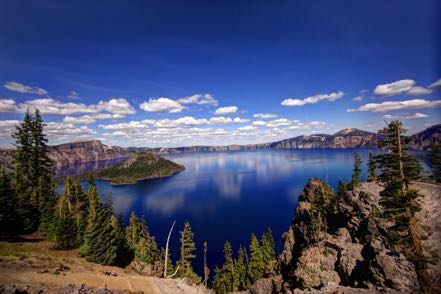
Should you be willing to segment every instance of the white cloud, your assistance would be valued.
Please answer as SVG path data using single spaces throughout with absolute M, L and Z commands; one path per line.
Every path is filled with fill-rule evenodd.
M 252 124 L 252 125 L 257 126 L 265 126 L 266 124 L 266 122 L 264 121 L 254 121 Z
M 10 82 L 6 82 L 3 87 L 9 90 L 21 93 L 35 94 L 40 95 L 47 95 L 48 93 L 46 90 L 38 87 L 33 87 L 22 84 L 17 82 L 11 81 Z
M 48 122 L 44 128 L 46 132 L 46 133 L 49 137 L 60 136 L 71 136 L 76 135 L 74 136 L 87 135 L 92 135 L 96 134 L 96 132 L 86 126 L 76 127 L 75 125 L 71 124 L 52 122 Z
M 80 98 L 79 94 L 75 91 L 70 91 L 68 96 L 66 97 L 73 100 L 79 99 Z
M 180 112 L 186 108 L 179 103 L 179 102 L 169 99 L 169 98 L 162 97 L 157 99 L 150 98 L 148 102 L 146 101 L 141 104 L 140 103 L 140 108 L 148 112 L 164 112 L 175 113 Z
M 243 126 L 245 127 L 240 127 L 236 130 L 241 131 L 251 131 L 259 129 L 255 126 Z
M 17 106 L 15 101 L 12 99 L 0 99 L 0 112 L 20 112 L 20 111 Z
M 96 120 L 115 119 L 120 119 L 126 117 L 123 115 L 119 114 L 99 113 L 98 114 L 86 115 L 84 115 L 79 117 L 65 116 L 63 120 L 64 123 L 81 124 L 90 124 L 96 122 Z
M 77 113 L 93 113 L 108 112 L 119 115 L 119 118 L 123 117 L 127 115 L 137 113 L 125 98 L 114 98 L 107 101 L 101 101 L 97 104 L 86 105 L 82 103 L 64 102 L 58 101 L 51 98 L 44 98 L 42 99 L 38 99 L 30 100 L 20 104 L 16 109 L 17 112 L 23 112 L 27 109 L 33 110 L 34 109 L 39 109 L 42 114 L 65 115 L 69 115 Z
M 417 86 L 413 87 L 406 93 L 412 96 L 418 96 L 430 94 L 432 91 L 431 89 L 423 88 L 425 87 L 423 87 Z
M 155 127 L 160 128 L 174 128 L 180 126 L 186 127 L 204 125 L 202 124 L 206 124 L 209 122 L 205 119 L 196 119 L 190 116 L 186 116 L 175 120 L 166 119 L 160 120 L 155 123 Z
M 415 85 L 415 81 L 410 79 L 404 79 L 406 80 L 401 80 L 386 84 L 378 84 L 374 90 L 374 94 L 377 96 L 392 96 L 402 94 L 407 92 L 412 89 Z
M 13 127 L 19 124 L 20 122 L 17 120 L 3 120 L 1 121 L 0 122 L 0 126 L 1 128 L 8 127 Z
M 402 120 L 413 119 L 425 118 L 429 117 L 429 115 L 421 113 L 415 113 L 413 114 L 401 116 L 397 115 L 393 115 L 387 114 L 382 117 L 385 119 L 398 119 Z
M 147 128 L 148 126 L 148 125 L 142 122 L 136 121 L 131 121 L 127 123 L 123 123 L 104 125 L 100 124 L 99 127 L 108 130 L 120 130 L 138 128 Z
M 438 79 L 438 80 L 430 85 L 429 88 L 437 88 L 441 87 L 441 79 Z
M 273 120 L 267 123 L 266 126 L 272 128 L 276 128 L 286 126 L 290 126 L 292 123 L 293 122 L 285 118 L 281 118 L 279 119 Z
M 218 100 L 217 100 L 210 94 L 196 94 L 191 96 L 179 98 L 177 101 L 182 104 L 191 104 L 206 105 L 210 105 L 217 106 L 218 104 Z
M 221 107 L 217 109 L 216 110 L 214 113 L 216 115 L 223 115 L 234 114 L 238 111 L 238 107 L 236 106 L 228 106 L 226 107 Z
M 245 123 L 249 122 L 249 119 L 243 119 L 239 117 L 235 117 L 234 119 L 227 117 L 213 117 L 209 119 L 209 123 L 213 125 L 221 125 L 235 123 Z
M 275 114 L 274 114 L 256 113 L 258 114 L 254 114 L 253 117 L 256 118 L 266 119 L 271 118 L 275 118 L 279 116 Z
M 441 100 L 432 101 L 421 99 L 411 99 L 413 100 L 399 101 L 388 101 L 380 103 L 369 103 L 362 106 L 356 109 L 348 109 L 347 112 L 364 111 L 380 112 L 393 111 L 403 109 L 413 109 L 434 108 L 441 107 Z
M 356 102 L 360 102 L 364 99 L 363 98 L 362 96 L 358 96 L 354 98 L 353 97 L 352 101 Z
M 329 94 L 320 94 L 313 96 L 308 97 L 304 99 L 296 99 L 292 98 L 284 99 L 281 103 L 281 105 L 286 106 L 292 107 L 295 106 L 302 106 L 306 104 L 312 104 L 317 103 L 324 100 L 333 102 L 340 98 L 344 96 L 344 93 L 341 91 L 337 92 L 336 92 Z

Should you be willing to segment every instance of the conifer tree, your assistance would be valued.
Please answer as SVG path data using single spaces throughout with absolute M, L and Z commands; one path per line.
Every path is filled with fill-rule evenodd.
M 250 248 L 250 254 L 251 254 L 249 266 L 248 270 L 251 284 L 255 282 L 255 281 L 263 276 L 265 269 L 265 264 L 262 249 L 257 238 L 254 234 L 251 235 Z
M 39 194 L 38 199 L 40 199 L 39 208 L 40 221 L 39 222 L 39 231 L 45 236 L 51 240 L 54 238 L 55 231 L 56 209 L 59 198 L 55 191 L 54 185 L 51 178 L 45 177 L 39 177 L 39 184 L 35 192 Z
M 369 151 L 368 168 L 368 174 L 367 181 L 369 182 L 373 182 L 377 180 L 376 169 L 377 167 L 374 155 L 370 152 Z
M 214 273 L 213 281 L 212 282 L 212 286 L 216 294 L 223 294 L 228 293 L 226 286 L 224 274 L 223 270 L 221 269 L 217 266 L 215 266 Z
M 75 218 L 77 230 L 76 242 L 77 246 L 81 246 L 84 241 L 84 236 L 87 224 L 89 207 L 89 203 L 87 195 L 83 191 L 79 180 L 75 180 L 72 184 L 72 189 L 75 196 L 76 203 L 74 203 L 75 209 Z
M 441 183 L 441 144 L 439 143 L 432 143 L 430 147 L 430 155 L 431 167 L 434 178 L 436 182 Z
M 195 253 L 196 247 L 194 241 L 194 234 L 192 231 L 189 223 L 185 222 L 183 231 L 180 232 L 180 247 L 181 245 L 180 252 L 180 259 L 178 263 L 180 276 L 189 278 L 193 280 L 197 283 L 200 283 L 200 277 L 194 272 L 191 264 L 192 260 L 196 258 Z
M 379 131 L 383 139 L 378 142 L 379 147 L 385 152 L 376 156 L 377 158 L 381 172 L 379 178 L 384 184 L 385 188 L 380 194 L 385 216 L 396 224 L 388 230 L 388 234 L 389 238 L 396 247 L 412 256 L 412 249 L 414 246 L 410 228 L 412 223 L 415 221 L 414 216 L 417 211 L 421 209 L 417 199 L 418 195 L 417 191 L 410 189 L 409 186 L 410 182 L 419 179 L 422 168 L 414 156 L 408 154 L 406 145 L 408 141 L 403 135 L 406 131 L 401 122 L 397 121 L 392 121 L 387 127 Z
M 17 199 L 16 205 L 17 218 L 20 223 L 21 231 L 28 232 L 35 230 L 38 226 L 38 209 L 32 201 L 32 197 L 31 197 L 33 189 L 32 182 L 31 170 L 33 170 L 31 166 L 33 149 L 32 134 L 32 117 L 28 109 L 25 113 L 23 122 L 18 126 L 16 126 L 16 132 L 12 135 L 15 140 L 15 144 L 16 149 L 13 155 L 14 172 L 13 183 L 14 192 Z
M 133 211 L 132 211 L 129 222 L 129 224 L 126 228 L 126 237 L 129 244 L 134 251 L 137 245 L 140 240 L 140 236 L 141 230 L 139 220 L 135 212 Z
M 208 279 L 209 279 L 210 269 L 207 262 L 207 258 L 206 256 L 208 248 L 207 242 L 204 242 L 204 282 L 204 286 L 207 287 Z
M 0 168 L 0 235 L 8 235 L 12 234 L 16 231 L 15 224 L 16 220 L 15 211 L 15 199 L 11 185 L 10 177 L 6 172 L 2 165 Z
M 275 259 L 275 244 L 271 229 L 267 227 L 267 232 L 263 233 L 261 241 L 262 241 L 262 248 L 263 258 L 265 265 L 267 265 L 272 261 Z
M 232 292 L 236 290 L 234 286 L 235 286 L 235 278 L 234 265 L 233 254 L 232 250 L 231 243 L 227 241 L 224 245 L 224 251 L 223 249 L 224 257 L 225 261 L 222 270 L 225 284 L 225 288 L 227 292 Z
M 249 288 L 249 283 L 247 275 L 247 270 L 245 262 L 245 252 L 244 248 L 240 245 L 238 252 L 238 257 L 236 261 L 235 262 L 235 280 L 237 287 L 238 291 L 243 291 Z
M 352 190 L 357 187 L 360 183 L 360 176 L 362 171 L 361 168 L 362 161 L 360 156 L 357 152 L 356 154 L 355 152 L 354 157 L 353 173 L 351 179 L 351 180 L 348 186 L 349 186 L 349 189 Z
M 72 183 L 71 178 L 67 177 L 65 182 L 63 195 L 58 202 L 58 206 L 56 211 L 55 236 L 55 247 L 58 249 L 66 249 L 74 247 L 76 243 L 77 229 L 74 214 L 74 209 L 73 204 L 74 200 L 74 196 L 72 192 Z

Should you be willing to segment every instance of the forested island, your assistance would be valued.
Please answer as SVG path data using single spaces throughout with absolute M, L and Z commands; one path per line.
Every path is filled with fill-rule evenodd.
M 280 255 L 276 254 L 273 235 L 269 228 L 260 238 L 252 233 L 249 243 L 235 248 L 227 241 L 224 247 L 224 265 L 212 269 L 205 258 L 203 274 L 193 270 L 196 250 L 192 228 L 188 222 L 182 224 L 179 241 L 179 260 L 171 260 L 169 249 L 169 237 L 166 244 L 159 244 L 149 230 L 147 219 L 133 212 L 127 225 L 114 213 L 111 195 L 102 201 L 93 178 L 89 177 L 87 189 L 83 190 L 78 179 L 66 178 L 63 194 L 59 195 L 55 192 L 52 171 L 53 163 L 48 156 L 47 140 L 43 131 L 44 123 L 38 110 L 33 114 L 26 112 L 24 119 L 13 135 L 17 149 L 14 155 L 14 170 L 9 173 L 2 167 L 0 174 L 0 222 L 1 226 L 0 261 L 1 291 L 41 292 L 52 293 L 79 291 L 83 293 L 96 293 L 99 286 L 93 280 L 104 281 L 107 293 L 118 290 L 154 292 L 173 293 L 185 288 L 186 293 L 228 293 L 240 291 L 244 293 L 302 293 L 309 290 L 330 293 L 416 292 L 435 293 L 441 290 L 440 248 L 439 210 L 434 207 L 440 201 L 441 149 L 439 144 L 431 144 L 431 156 L 432 179 L 421 182 L 421 167 L 416 158 L 407 152 L 406 130 L 400 121 L 391 121 L 379 133 L 380 154 L 369 156 L 368 183 L 361 183 L 361 160 L 358 154 L 354 154 L 353 174 L 349 182 L 341 182 L 336 192 L 321 179 L 310 179 L 300 196 L 294 219 L 283 237 L 283 249 Z M 121 182 L 131 179 L 144 179 L 146 174 L 141 172 L 146 165 L 152 166 L 150 173 L 155 174 L 154 166 L 169 171 L 178 167 L 149 154 L 140 154 L 107 171 L 109 177 Z M 210 244 L 204 243 L 203 252 L 207 252 Z M 173 234 L 174 223 L 168 233 Z M 23 279 L 28 284 L 21 288 Z M 127 170 L 132 174 L 125 177 Z
M 142 152 L 130 156 L 129 158 L 109 168 L 96 172 L 96 177 L 99 179 L 107 180 L 113 185 L 133 184 L 138 182 L 138 181 L 163 177 L 167 177 L 183 171 L 185 167 L 181 165 L 177 164 L 172 161 L 148 152 Z

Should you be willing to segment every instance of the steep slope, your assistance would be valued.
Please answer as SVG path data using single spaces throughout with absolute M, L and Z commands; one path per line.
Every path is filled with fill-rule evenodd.
M 110 181 L 113 185 L 128 184 L 132 184 L 142 180 L 170 176 L 184 170 L 184 166 L 178 164 L 151 153 L 143 152 L 129 156 L 129 158 L 109 168 L 97 172 L 96 177 L 102 179 Z
M 411 141 L 410 144 L 411 148 L 416 149 L 420 149 L 425 150 L 429 148 L 430 148 L 430 144 L 434 142 L 441 142 L 441 124 L 439 124 L 430 127 L 418 133 L 413 135 L 410 137 Z

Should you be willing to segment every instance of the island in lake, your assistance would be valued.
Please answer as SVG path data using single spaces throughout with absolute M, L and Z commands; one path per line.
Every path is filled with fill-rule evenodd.
M 96 173 L 97 178 L 109 181 L 113 185 L 119 185 L 132 184 L 144 180 L 170 176 L 178 173 L 184 170 L 185 167 L 172 161 L 148 152 L 142 152 L 133 155 L 126 159 L 109 168 L 104 169 Z

